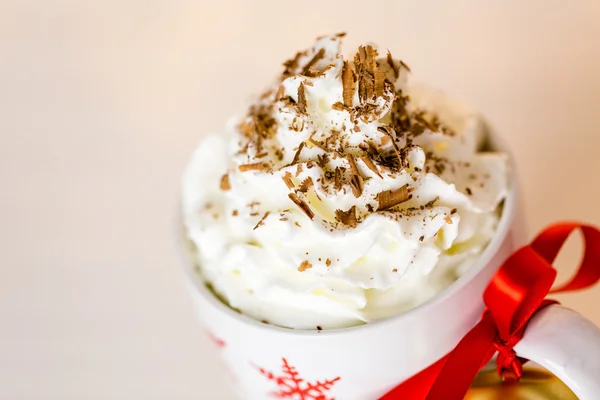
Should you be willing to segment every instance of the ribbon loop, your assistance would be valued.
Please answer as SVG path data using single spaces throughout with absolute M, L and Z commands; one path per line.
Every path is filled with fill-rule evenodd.
M 514 253 L 507 259 L 484 292 L 484 301 L 497 326 L 501 338 L 508 338 L 523 328 L 525 324 L 541 303 L 550 290 L 556 276 L 556 271 L 548 261 L 537 253 L 531 246 L 525 246 Z

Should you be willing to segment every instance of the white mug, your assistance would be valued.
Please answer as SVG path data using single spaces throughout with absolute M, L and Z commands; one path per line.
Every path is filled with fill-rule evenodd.
M 320 331 L 309 331 L 286 329 L 261 323 L 228 308 L 208 289 L 192 256 L 192 248 L 183 239 L 184 272 L 200 318 L 220 346 L 222 355 L 234 381 L 234 386 L 239 398 L 253 400 L 273 398 L 308 399 L 368 400 L 377 399 L 403 381 L 418 373 L 450 352 L 479 319 L 484 308 L 482 295 L 493 275 L 509 255 L 524 244 L 523 223 L 520 215 L 518 185 L 513 161 L 511 170 L 510 189 L 495 237 L 469 272 L 429 301 L 402 314 L 385 320 L 351 328 Z M 600 400 L 600 329 L 578 314 L 558 305 L 552 305 L 538 312 L 530 322 L 523 339 L 515 348 L 518 355 L 536 362 L 556 375 L 582 400 Z M 493 146 L 510 154 L 507 148 L 492 134 Z

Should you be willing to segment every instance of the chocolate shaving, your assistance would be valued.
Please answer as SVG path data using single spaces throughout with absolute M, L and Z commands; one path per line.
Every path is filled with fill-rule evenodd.
M 348 61 L 345 61 L 343 67 L 342 72 L 343 94 L 343 104 L 347 107 L 352 107 L 354 93 L 355 91 L 355 75 Z
M 359 89 L 359 98 L 362 104 L 370 100 L 375 96 L 375 78 L 376 74 L 379 70 L 376 60 L 378 52 L 370 45 L 368 46 L 360 46 L 357 53 L 355 54 L 354 63 L 358 77 Z
M 288 60 L 283 64 L 285 68 L 282 78 L 284 79 L 291 76 L 295 74 L 297 69 L 299 65 L 299 59 L 305 54 L 302 52 L 298 52 L 293 59 Z
M 251 107 L 249 111 L 249 116 L 252 120 L 252 128 L 260 137 L 265 138 L 273 137 L 276 133 L 276 127 L 277 123 L 273 115 L 273 104 L 262 104 L 260 105 Z
M 399 76 L 399 68 L 394 61 L 392 55 L 390 51 L 388 49 L 387 57 L 387 61 L 394 73 L 395 78 L 397 79 Z
M 264 224 L 264 220 L 267 218 L 270 213 L 271 212 L 267 211 L 253 229 L 254 230 L 255 230 Z
M 419 110 L 414 113 L 414 120 L 423 125 L 428 129 L 432 131 L 436 131 L 437 127 L 425 118 L 424 112 Z
M 324 151 L 326 151 L 325 145 L 311 138 L 310 138 L 305 141 L 319 148 Z
M 322 169 L 325 168 L 325 167 L 329 161 L 329 155 L 326 153 L 322 155 L 317 155 L 318 162 L 317 162 L 318 164 Z
M 306 142 L 301 142 L 295 154 L 291 164 L 293 165 L 298 163 L 303 147 L 304 149 L 305 143 Z
M 300 264 L 299 268 L 298 266 L 298 271 L 302 272 L 308 269 L 312 268 L 312 264 L 309 261 L 305 260 Z
M 284 86 L 282 85 L 280 85 L 277 92 L 276 93 L 275 97 L 275 101 L 278 101 L 283 98 L 285 90 Z
M 314 214 L 306 202 L 298 197 L 295 193 L 291 193 L 287 195 L 311 220 L 314 218 Z
M 357 167 L 355 163 L 353 155 L 347 155 L 346 158 L 349 162 L 351 174 L 352 175 L 350 183 L 354 197 L 358 197 L 362 194 L 363 188 L 363 179 L 360 175 Z
M 259 98 L 262 100 L 264 100 L 268 98 L 273 92 L 273 90 L 272 89 L 268 89 L 261 94 Z
M 364 142 L 359 145 L 360 149 L 366 152 L 371 158 L 379 161 L 381 159 L 381 155 L 379 154 L 379 150 L 370 142 Z M 384 138 L 389 138 L 386 136 L 384 136 Z
M 386 73 L 383 71 L 379 70 L 375 70 L 374 77 L 375 78 L 374 83 L 375 95 L 379 97 L 383 96 L 384 94 L 384 85 L 386 77 Z
M 353 228 L 354 227 L 358 224 L 356 216 L 356 206 L 352 206 L 349 210 L 345 211 L 338 209 L 335 212 L 336 218 L 343 224 L 349 226 Z
M 308 191 L 314 184 L 312 177 L 307 177 L 300 185 L 298 190 L 304 193 Z
M 238 129 L 242 134 L 244 136 L 249 139 L 253 138 L 256 132 L 253 122 L 244 121 L 239 124 Z
M 325 262 L 325 263 L 328 268 L 331 264 L 331 261 L 328 257 Z
M 290 172 L 286 172 L 282 178 L 282 179 L 286 185 L 289 189 L 294 189 L 295 186 L 293 182 L 292 181 L 292 176 Z
M 374 72 L 377 68 L 376 60 L 378 53 L 371 45 L 366 45 L 366 50 L 367 56 L 365 62 L 366 60 L 367 67 L 369 72 Z
M 453 224 L 453 222 L 450 216 L 449 217 L 448 215 L 444 217 L 444 221 L 448 224 Z
M 398 160 L 398 167 L 403 167 L 404 163 L 402 156 L 402 152 L 398 147 L 393 135 L 392 136 L 393 128 L 389 126 L 380 126 L 376 129 L 385 135 L 384 137 L 387 137 L 392 144 L 395 158 Z
M 302 73 L 304 75 L 308 75 L 311 73 L 311 69 L 320 59 L 324 58 L 325 54 L 325 49 L 321 48 L 313 57 L 303 68 Z
M 336 167 L 334 171 L 334 186 L 335 190 L 339 191 L 342 187 L 341 176 L 341 171 L 339 167 Z
M 221 179 L 220 184 L 220 189 L 224 191 L 227 191 L 231 189 L 231 184 L 230 186 L 229 178 L 228 174 L 224 174 Z
M 360 158 L 367 167 L 374 173 L 381 178 L 383 178 L 376 166 L 372 160 L 369 156 L 363 155 L 364 156 L 360 156 Z
M 298 109 L 300 113 L 306 113 L 307 102 L 306 99 L 305 87 L 303 83 L 300 83 L 299 87 L 298 88 Z
M 410 198 L 409 192 L 408 185 L 405 185 L 400 188 L 395 190 L 389 190 L 381 192 L 377 194 L 376 199 L 379 204 L 378 211 L 385 210 L 393 207 L 406 201 Z
M 423 207 L 429 209 L 433 207 L 438 200 L 439 202 L 440 196 L 436 196 L 435 198 L 425 204 Z
M 359 175 L 353 175 L 351 179 L 351 185 L 353 194 L 355 197 L 359 197 L 362 193 L 364 185 L 363 184 L 363 178 Z
M 239 165 L 238 169 L 242 172 L 250 171 L 255 170 L 265 170 L 269 168 L 269 164 L 261 162 L 256 162 L 258 163 L 245 164 Z
M 304 119 L 300 118 L 294 117 L 292 122 L 290 125 L 290 129 L 294 131 L 299 132 L 303 130 L 304 128 L 305 123 Z M 300 121 L 300 123 L 297 122 Z
M 392 105 L 391 114 L 391 125 L 399 132 L 404 132 L 410 129 L 411 123 L 409 115 L 406 107 L 409 100 L 409 96 L 404 96 L 401 89 L 396 92 L 396 97 Z
M 283 153 L 280 148 L 276 148 L 274 151 L 275 156 L 276 156 L 279 161 L 282 161 L 284 157 Z
M 411 71 L 410 67 L 401 60 L 399 61 L 401 66 L 405 68 L 408 72 L 412 72 Z
M 333 104 L 332 107 L 333 110 L 342 111 L 349 111 L 349 107 L 340 102 L 337 102 Z

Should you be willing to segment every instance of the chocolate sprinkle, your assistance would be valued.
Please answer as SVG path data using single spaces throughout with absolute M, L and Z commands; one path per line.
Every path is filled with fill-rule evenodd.
M 267 211 L 253 229 L 254 230 L 255 230 L 264 224 L 264 220 L 267 218 L 270 213 L 271 212 Z
M 312 264 L 306 260 L 304 260 L 300 265 L 298 268 L 298 271 L 303 272 L 308 269 L 312 268 Z
M 227 191 L 231 189 L 231 184 L 230 186 L 229 178 L 228 174 L 224 174 L 221 179 L 220 184 L 220 189 L 224 191 Z

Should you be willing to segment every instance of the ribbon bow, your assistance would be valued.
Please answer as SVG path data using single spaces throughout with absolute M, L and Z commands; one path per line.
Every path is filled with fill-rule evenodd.
M 513 349 L 523 336 L 528 322 L 537 311 L 546 306 L 557 302 L 544 299 L 549 294 L 576 290 L 592 286 L 600 280 L 600 231 L 593 226 L 574 223 L 558 223 L 543 230 L 532 243 L 523 247 L 511 255 L 500 268 L 484 292 L 484 300 L 486 308 L 480 321 L 459 343 L 452 352 L 425 370 L 404 382 L 385 395 L 379 400 L 458 400 L 464 397 L 479 370 L 489 362 L 494 354 L 498 353 L 497 364 L 498 373 L 504 380 L 517 381 L 522 375 L 522 365 L 526 360 L 518 357 Z M 556 276 L 556 270 L 552 265 L 561 248 L 571 233 L 578 228 L 582 231 L 584 240 L 584 256 L 575 276 L 568 282 L 551 291 Z

